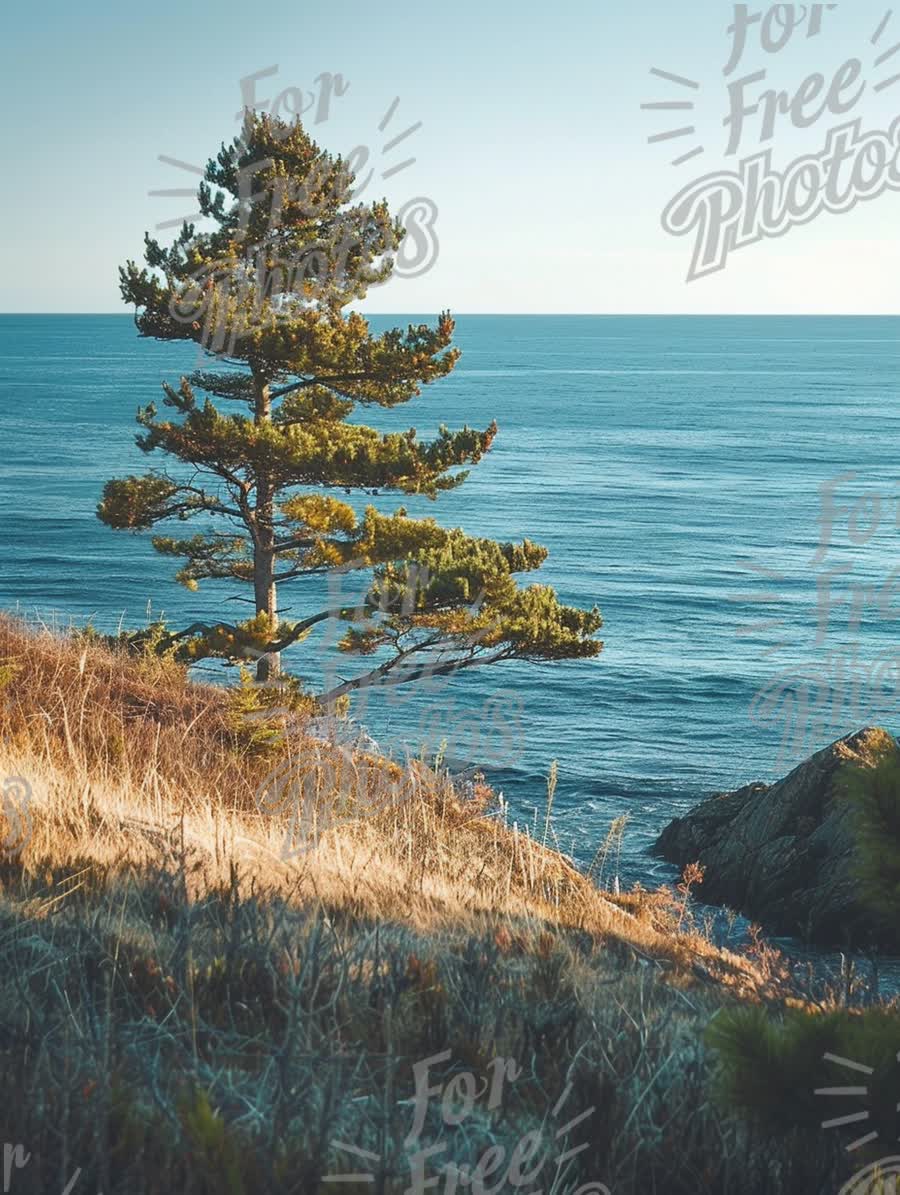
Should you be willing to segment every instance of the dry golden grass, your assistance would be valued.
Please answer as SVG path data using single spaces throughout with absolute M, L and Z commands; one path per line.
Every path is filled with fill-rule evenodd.
M 47 900 L 64 900 L 75 869 L 83 886 L 146 869 L 187 867 L 190 894 L 195 900 L 229 882 L 236 870 L 241 895 L 251 891 L 410 924 L 420 930 L 480 924 L 485 914 L 538 928 L 574 929 L 612 940 L 690 972 L 693 965 L 740 986 L 759 987 L 761 979 L 746 960 L 716 949 L 700 935 L 676 932 L 664 901 L 651 895 L 614 897 L 601 891 L 567 859 L 496 816 L 490 790 L 482 784 L 461 797 L 448 777 L 414 761 L 403 767 L 308 737 L 294 718 L 284 744 L 261 756 L 245 746 L 225 689 L 189 683 L 177 665 L 31 628 L 0 617 L 0 669 L 5 669 L 0 776 L 22 776 L 30 783 L 33 831 L 17 862 L 24 875 L 63 885 L 61 894 L 48 889 Z M 261 811 L 257 791 L 267 776 L 282 768 L 314 790 L 317 817 L 337 823 L 314 834 L 312 848 L 283 857 L 296 802 L 289 797 L 270 813 Z M 339 793 L 353 792 L 362 771 L 369 783 L 389 776 L 395 797 L 377 813 L 355 817 L 352 799 L 334 819 Z
M 0 778 L 20 776 L 31 786 L 31 833 L 22 849 L 0 860 L 0 1066 L 18 1097 L 0 1106 L 0 1137 L 33 1155 L 14 1180 L 21 1195 L 64 1189 L 77 1170 L 84 1189 L 135 1195 L 332 1191 L 329 1174 L 348 1167 L 338 1141 L 371 1151 L 376 1186 L 345 1184 L 341 1190 L 398 1193 L 410 1187 L 409 1114 L 414 1062 L 441 1054 L 443 1083 L 469 1068 L 482 1077 L 498 1059 L 516 1059 L 523 1073 L 503 1108 L 449 1128 L 431 1108 L 429 1131 L 447 1144 L 446 1164 L 469 1167 L 498 1147 L 509 1158 L 526 1133 L 541 1135 L 559 1093 L 571 1091 L 571 1113 L 592 1113 L 577 1132 L 585 1147 L 565 1175 L 540 1182 L 553 1195 L 568 1195 L 586 1181 L 605 1181 L 612 1191 L 803 1195 L 843 1172 L 818 1137 L 797 1144 L 761 1138 L 713 1102 L 704 1030 L 715 1013 L 743 998 L 783 1005 L 785 993 L 777 966 L 722 951 L 693 929 L 685 891 L 613 895 L 513 824 L 483 783 L 458 791 L 448 776 L 416 762 L 405 765 L 317 741 L 302 721 L 271 751 L 235 717 L 247 695 L 190 683 L 177 666 L 0 618 Z M 263 807 L 256 794 L 275 768 L 302 784 L 316 831 L 309 850 L 284 858 L 296 794 L 269 783 Z M 372 801 L 389 781 L 393 798 L 372 812 Z

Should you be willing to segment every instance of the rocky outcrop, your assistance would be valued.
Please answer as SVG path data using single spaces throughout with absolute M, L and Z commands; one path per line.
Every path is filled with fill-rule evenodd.
M 842 774 L 848 766 L 871 766 L 887 750 L 897 746 L 887 731 L 869 727 L 840 740 L 812 756 L 776 784 L 754 783 L 732 792 L 716 794 L 667 827 L 657 841 L 653 852 L 680 866 L 697 861 L 706 869 L 703 882 L 695 891 L 702 901 L 734 908 L 774 932 L 794 935 L 822 945 L 877 944 L 890 950 L 900 946 L 900 933 L 878 924 L 859 902 L 859 885 L 855 875 L 854 811 L 843 790 Z

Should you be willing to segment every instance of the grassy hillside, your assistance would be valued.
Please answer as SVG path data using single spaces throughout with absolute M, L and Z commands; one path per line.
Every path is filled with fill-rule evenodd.
M 319 742 L 300 721 L 283 742 L 241 719 L 249 696 L 190 683 L 180 667 L 78 636 L 60 636 L 0 617 L 1 757 L 8 852 L 0 865 L 0 1050 L 9 1093 L 0 1110 L 14 1193 L 72 1191 L 185 1192 L 480 1190 L 574 1191 L 591 1180 L 617 1192 L 809 1192 L 837 1188 L 841 1171 L 833 1141 L 761 1135 L 717 1109 L 704 1029 L 719 1010 L 744 1001 L 779 1010 L 791 997 L 772 968 L 718 949 L 693 928 L 682 894 L 637 892 L 614 897 L 509 820 L 486 784 L 456 788 L 448 775 L 419 763 L 404 765 Z M 316 832 L 313 848 L 282 858 L 292 812 L 290 796 L 261 810 L 256 793 L 275 766 L 301 778 Z M 394 799 L 372 814 L 368 790 L 387 777 Z M 26 782 L 31 795 L 26 821 L 19 798 Z

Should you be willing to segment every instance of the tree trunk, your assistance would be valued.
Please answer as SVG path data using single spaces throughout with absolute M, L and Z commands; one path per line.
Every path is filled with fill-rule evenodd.
M 255 604 L 257 614 L 264 612 L 273 618 L 277 616 L 277 601 L 276 586 L 273 579 L 274 559 L 272 552 L 258 546 L 254 550 L 254 578 Z M 270 652 L 260 657 L 257 663 L 257 683 L 264 683 L 273 679 L 280 673 L 280 653 Z
M 277 618 L 277 595 L 274 577 L 275 565 L 274 488 L 270 479 L 263 474 L 257 478 L 257 488 L 255 514 L 254 561 L 254 589 L 256 614 L 265 613 L 272 618 Z M 254 375 L 256 397 L 254 418 L 256 424 L 271 422 L 271 397 L 268 383 Z M 259 684 L 270 682 L 280 674 L 280 654 L 272 652 L 262 656 L 258 661 L 256 679 Z

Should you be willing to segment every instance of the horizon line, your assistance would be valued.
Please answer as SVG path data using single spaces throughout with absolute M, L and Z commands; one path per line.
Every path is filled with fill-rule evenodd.
M 900 318 L 900 312 L 843 312 L 839 311 L 819 312 L 769 311 L 709 312 L 676 312 L 668 311 L 646 312 L 610 312 L 574 311 L 570 312 L 460 311 L 454 313 L 451 308 L 451 316 L 498 316 L 522 318 L 759 318 Z M 25 316 L 82 317 L 111 316 L 133 319 L 132 313 L 119 311 L 0 311 L 0 317 Z M 386 316 L 396 318 L 411 315 L 439 316 L 441 311 L 423 311 L 361 312 L 364 316 Z

